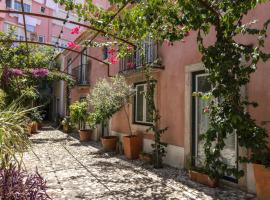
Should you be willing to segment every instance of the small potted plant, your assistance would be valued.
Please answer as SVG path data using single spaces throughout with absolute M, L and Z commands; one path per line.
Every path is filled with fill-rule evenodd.
M 216 179 L 211 178 L 207 173 L 206 171 L 205 171 L 201 168 L 191 168 L 189 171 L 189 176 L 191 180 L 202 184 L 210 187 L 214 188 L 218 186 L 218 180 Z
M 78 124 L 80 139 L 82 142 L 91 140 L 92 132 L 92 130 L 90 129 L 86 129 L 86 125 L 85 123 L 88 118 L 89 114 L 88 113 L 88 107 L 87 102 L 84 101 L 80 102 L 77 101 L 70 105 L 70 113 L 71 121 Z
M 41 123 L 43 119 L 42 118 L 41 114 L 40 113 L 37 109 L 33 109 L 32 112 L 29 113 L 29 117 L 31 120 L 30 124 L 29 125 L 31 128 L 31 133 L 37 133 L 38 131 L 38 123 Z
M 126 105 L 129 98 L 133 93 L 132 88 L 125 81 L 124 77 L 120 76 L 112 77 L 109 81 L 107 79 L 103 79 L 98 82 L 95 87 L 88 96 L 89 103 L 93 108 L 93 112 L 91 113 L 89 118 L 90 124 L 96 125 L 99 124 L 105 125 L 107 121 L 111 118 L 113 114 L 121 110 Z M 102 135 L 101 140 L 102 144 L 105 151 L 115 151 L 118 138 L 112 135 L 106 136 Z
M 69 133 L 69 132 L 73 126 L 72 122 L 69 116 L 67 116 L 62 120 L 63 130 L 65 133 Z
M 197 158 L 196 160 L 197 162 L 197 167 L 193 166 L 191 164 L 191 160 L 190 158 L 189 165 L 189 176 L 191 180 L 207 186 L 213 188 L 218 186 L 218 179 L 216 174 L 212 173 L 211 174 L 212 176 L 216 178 L 212 178 L 208 175 L 209 173 L 202 167 L 198 167 L 199 166 L 203 166 L 202 164 L 202 160 Z

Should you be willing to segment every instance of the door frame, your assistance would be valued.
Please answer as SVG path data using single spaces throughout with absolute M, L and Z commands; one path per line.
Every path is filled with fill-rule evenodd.
M 184 163 L 185 168 L 189 169 L 193 164 L 192 157 L 192 153 L 194 150 L 193 144 L 194 138 L 193 129 L 194 129 L 192 116 L 194 116 L 194 112 L 192 108 L 193 100 L 192 96 L 193 86 L 193 74 L 199 73 L 205 71 L 205 69 L 203 63 L 198 63 L 194 64 L 185 66 L 185 117 L 184 138 L 184 150 L 185 148 L 184 154 L 185 158 Z M 229 181 L 229 183 L 237 184 L 242 185 L 247 185 L 247 179 L 246 175 L 238 180 L 234 178 L 229 177 L 225 177 L 224 181 L 225 180 Z M 247 155 L 247 154 L 246 150 L 242 148 L 237 145 L 237 156 L 240 155 Z M 246 174 L 247 170 L 246 166 L 245 164 L 237 163 L 237 167 L 240 169 L 244 170 L 245 174 Z M 242 95 L 245 96 L 245 88 L 243 88 L 243 90 Z

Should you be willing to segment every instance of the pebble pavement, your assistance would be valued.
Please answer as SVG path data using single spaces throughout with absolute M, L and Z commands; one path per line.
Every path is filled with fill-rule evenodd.
M 218 200 L 228 200 L 257 199 L 252 195 L 237 189 L 224 187 L 212 189 L 197 183 L 190 181 L 185 170 L 181 170 L 173 168 L 167 166 L 162 169 L 153 169 L 151 165 L 145 164 L 138 160 L 134 161 L 126 160 L 124 156 L 111 153 L 104 153 L 99 143 L 95 142 L 80 143 L 76 134 L 67 134 L 47 126 L 43 130 L 31 137 L 33 144 L 31 150 L 24 155 L 24 162 L 28 171 L 33 172 L 37 169 L 47 181 L 49 195 L 55 200 L 76 200 L 80 199 L 89 200 L 168 200 L 209 200 L 213 199 Z

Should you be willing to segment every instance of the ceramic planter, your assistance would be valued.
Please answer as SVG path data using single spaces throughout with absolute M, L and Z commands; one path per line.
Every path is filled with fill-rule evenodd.
M 90 141 L 92 136 L 92 130 L 79 130 L 80 140 L 82 142 Z
M 266 168 L 262 165 L 258 164 L 253 164 L 255 180 L 256 182 L 256 186 L 257 198 L 260 200 L 270 200 L 270 169 Z
M 213 188 L 218 186 L 218 181 L 216 180 L 211 179 L 208 175 L 203 173 L 191 170 L 189 170 L 189 176 L 191 180 L 202 184 L 205 185 L 209 186 L 209 187 Z
M 140 154 L 142 150 L 142 137 L 137 135 L 134 135 L 130 136 L 124 136 L 123 138 L 123 142 L 124 152 L 125 156 L 129 159 L 138 159 Z
M 101 142 L 104 150 L 107 151 L 115 151 L 116 149 L 117 140 L 118 140 L 116 136 L 105 136 L 101 138 Z

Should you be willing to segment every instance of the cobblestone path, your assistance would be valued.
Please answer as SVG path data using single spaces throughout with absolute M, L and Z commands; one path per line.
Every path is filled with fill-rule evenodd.
M 49 187 L 48 191 L 52 198 L 56 200 L 60 199 L 71 200 L 83 199 L 88 200 L 92 200 L 96 199 L 101 200 L 117 199 L 126 200 L 168 200 L 166 199 L 174 200 L 178 199 L 182 200 L 189 199 L 193 200 L 208 199 L 240 200 L 243 199 L 254 199 L 254 196 L 245 193 L 239 190 L 230 188 L 222 188 L 212 189 L 193 182 L 189 180 L 184 170 L 181 170 L 168 167 L 159 170 L 153 169 L 150 165 L 146 165 L 139 161 L 128 161 L 122 156 L 110 154 L 102 152 L 99 144 L 95 142 L 80 143 L 75 134 L 66 134 L 45 126 L 44 130 L 36 134 L 31 137 L 33 144 L 32 150 L 25 154 L 24 161 L 26 168 L 30 171 L 35 171 L 36 167 L 47 181 Z

